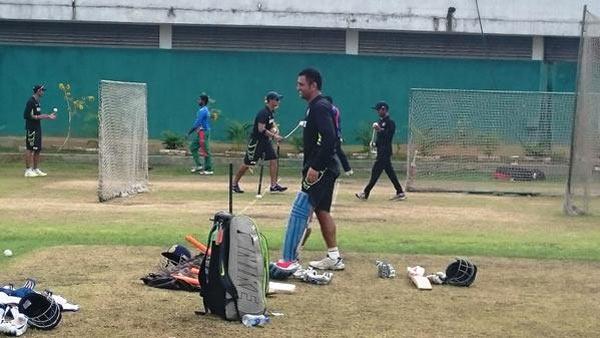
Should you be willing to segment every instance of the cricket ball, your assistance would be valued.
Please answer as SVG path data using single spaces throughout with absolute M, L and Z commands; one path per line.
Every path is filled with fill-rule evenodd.
M 58 112 L 58 110 L 56 107 L 52 109 L 54 113 Z

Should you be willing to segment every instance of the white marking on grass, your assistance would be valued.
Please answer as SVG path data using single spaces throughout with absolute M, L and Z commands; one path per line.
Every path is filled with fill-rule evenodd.
M 240 214 L 244 214 L 246 210 L 254 205 L 258 200 L 260 199 L 256 198 L 251 202 L 243 209 L 242 210 L 240 213 Z

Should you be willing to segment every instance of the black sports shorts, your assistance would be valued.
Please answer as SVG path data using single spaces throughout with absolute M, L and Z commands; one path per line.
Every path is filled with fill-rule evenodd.
M 327 169 L 319 173 L 319 176 L 317 180 L 311 184 L 306 181 L 306 174 L 309 169 L 304 169 L 302 173 L 302 191 L 308 194 L 310 202 L 315 211 L 324 211 L 329 212 L 331 207 L 334 189 L 335 187 L 335 181 L 340 174 Z
M 265 161 L 269 161 L 277 158 L 277 156 L 270 141 L 258 140 L 251 138 L 248 144 L 246 152 L 244 159 L 244 164 L 251 166 L 255 165 L 261 157 Z
M 35 128 L 31 129 L 26 129 L 26 137 L 25 139 L 26 149 L 32 151 L 41 151 L 42 147 L 42 135 L 41 128 Z

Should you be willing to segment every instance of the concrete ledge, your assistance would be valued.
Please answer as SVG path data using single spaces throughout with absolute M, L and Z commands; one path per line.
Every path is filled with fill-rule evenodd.
M 42 153 L 42 157 L 47 160 L 52 161 L 76 163 L 98 164 L 98 155 L 94 153 Z M 190 167 L 192 166 L 192 160 L 191 156 L 164 155 L 158 155 L 154 154 L 149 156 L 149 166 L 155 166 L 160 165 Z M 242 165 L 243 157 L 230 157 L 217 154 L 213 158 L 213 162 L 215 166 L 225 166 L 231 162 L 236 167 Z M 373 163 L 374 159 L 357 159 L 349 158 L 350 163 L 354 171 L 370 171 Z M 279 163 L 281 168 L 296 168 L 300 169 L 302 166 L 302 159 L 292 158 L 280 158 Z M 0 163 L 19 162 L 23 161 L 23 153 L 0 153 Z M 405 173 L 406 161 L 393 161 L 394 168 L 398 174 Z

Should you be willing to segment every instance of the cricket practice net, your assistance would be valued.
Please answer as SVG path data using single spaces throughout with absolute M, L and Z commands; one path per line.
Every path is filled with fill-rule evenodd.
M 569 164 L 569 155 L 574 97 L 572 93 L 466 90 L 448 89 L 411 89 L 409 119 L 409 133 L 407 161 L 407 190 L 412 191 L 434 191 L 563 195 Z
M 580 43 L 576 98 L 576 108 L 574 118 L 571 157 L 571 165 L 566 186 L 564 209 L 567 214 L 573 215 L 600 212 L 600 18 L 584 10 L 582 33 Z
M 99 86 L 99 163 L 98 196 L 101 202 L 117 197 L 123 197 L 148 190 L 148 160 L 147 141 L 148 137 L 147 124 L 147 91 L 145 83 L 136 83 L 101 80 Z

